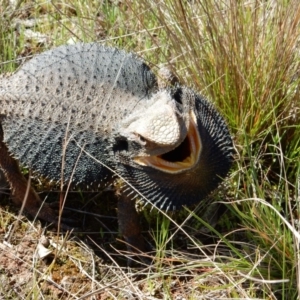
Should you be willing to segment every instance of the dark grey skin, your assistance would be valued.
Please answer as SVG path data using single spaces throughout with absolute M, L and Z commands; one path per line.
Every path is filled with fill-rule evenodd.
M 10 186 L 14 202 L 20 206 L 23 202 L 27 184 L 19 169 L 19 163 L 47 178 L 56 181 L 62 180 L 64 184 L 82 185 L 105 182 L 115 176 L 124 179 L 118 209 L 120 230 L 126 240 L 132 247 L 142 251 L 146 249 L 139 227 L 138 215 L 135 210 L 133 198 L 138 194 L 145 198 L 149 203 L 165 210 L 179 209 L 183 206 L 197 203 L 206 197 L 221 181 L 227 174 L 231 166 L 233 152 L 232 141 L 225 121 L 208 101 L 188 88 L 179 86 L 159 89 L 155 76 L 146 64 L 135 55 L 93 43 L 64 46 L 42 53 L 23 65 L 15 74 L 0 80 L 0 165 Z M 196 127 L 201 140 L 201 153 L 198 160 L 190 168 L 177 172 L 166 172 L 148 165 L 137 163 L 136 157 L 158 156 L 167 161 L 176 162 L 187 156 L 187 132 L 193 115 L 196 121 Z M 155 132 L 150 133 L 153 120 L 147 121 L 153 107 L 160 107 L 161 100 L 178 126 L 178 136 L 166 144 L 159 139 L 155 140 Z M 34 217 L 39 211 L 39 218 L 56 223 L 58 219 L 55 211 L 45 204 L 40 210 L 41 200 L 31 188 L 24 208 Z M 146 132 L 144 137 L 133 127 L 136 123 Z M 158 118 L 163 118 L 163 112 Z

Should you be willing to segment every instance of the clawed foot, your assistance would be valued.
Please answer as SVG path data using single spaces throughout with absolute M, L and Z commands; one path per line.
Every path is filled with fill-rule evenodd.
M 51 223 L 55 226 L 65 231 L 69 231 L 74 229 L 78 227 L 78 221 L 68 216 L 68 213 L 64 211 L 63 210 L 62 215 L 59 219 L 59 215 L 60 211 L 59 206 L 57 203 L 51 204 L 44 203 L 39 207 L 31 207 L 27 208 L 27 212 L 34 217 L 36 216 L 44 221 Z
M 131 253 L 131 255 L 127 257 L 127 264 L 128 266 L 132 266 L 134 262 L 137 259 L 146 265 L 151 265 L 153 261 L 153 259 L 151 255 L 151 252 L 153 252 L 149 244 L 145 243 L 144 238 L 140 235 L 136 235 L 134 236 L 126 237 L 124 236 L 127 246 L 127 250 L 130 255 Z

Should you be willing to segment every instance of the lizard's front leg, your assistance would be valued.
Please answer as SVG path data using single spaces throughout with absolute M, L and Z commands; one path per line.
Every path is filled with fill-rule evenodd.
M 149 263 L 148 259 L 146 257 L 142 257 L 143 253 L 149 250 L 147 246 L 141 233 L 140 226 L 140 222 L 138 214 L 135 208 L 135 201 L 130 199 L 124 195 L 121 195 L 118 200 L 118 215 L 119 227 L 120 231 L 124 238 L 127 244 L 127 248 L 129 252 L 137 254 L 141 254 L 140 257 L 142 261 Z

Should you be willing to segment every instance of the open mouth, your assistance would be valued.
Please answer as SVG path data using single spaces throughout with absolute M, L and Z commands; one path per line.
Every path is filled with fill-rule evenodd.
M 192 168 L 198 163 L 200 156 L 202 147 L 201 143 L 201 139 L 199 135 L 195 116 L 193 112 L 191 112 L 190 117 L 190 122 L 188 132 L 186 137 L 180 145 L 171 151 L 157 156 L 137 157 L 133 160 L 138 164 L 144 166 L 149 166 L 164 172 L 171 173 L 179 173 Z

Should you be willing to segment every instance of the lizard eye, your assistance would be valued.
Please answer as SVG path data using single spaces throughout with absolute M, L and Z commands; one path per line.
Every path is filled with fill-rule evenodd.
M 124 151 L 128 151 L 129 145 L 128 146 L 128 141 L 127 141 L 124 139 L 117 139 L 114 144 L 113 147 L 113 151 L 116 152 Z

